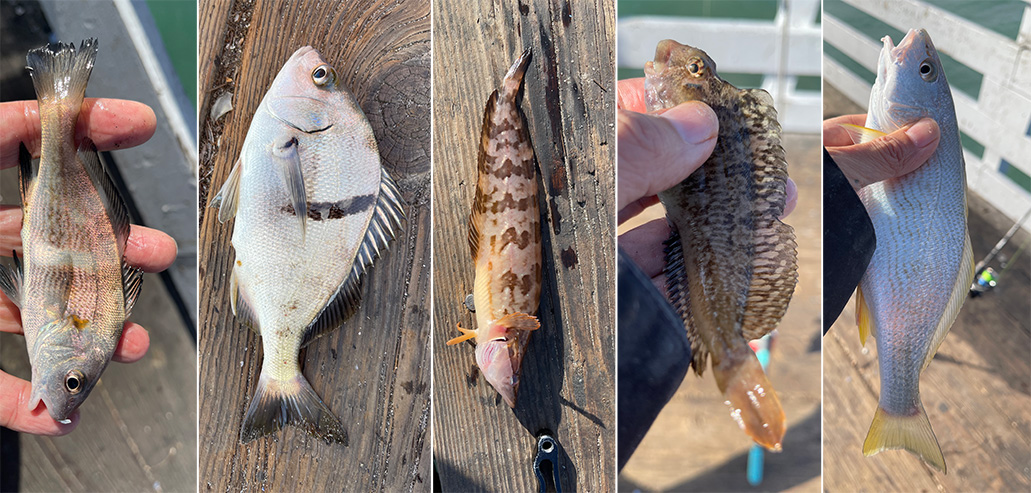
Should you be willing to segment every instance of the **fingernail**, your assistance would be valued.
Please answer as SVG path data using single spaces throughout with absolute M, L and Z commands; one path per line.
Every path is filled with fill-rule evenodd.
M 718 132 L 718 120 L 714 112 L 706 104 L 699 102 L 689 102 L 677 106 L 663 113 L 661 117 L 668 119 L 684 141 L 690 144 L 697 145 L 716 137 Z
M 906 134 L 912 141 L 917 148 L 922 148 L 926 147 L 932 143 L 938 138 L 939 132 L 939 128 L 935 121 L 926 118 L 921 120 L 906 130 Z

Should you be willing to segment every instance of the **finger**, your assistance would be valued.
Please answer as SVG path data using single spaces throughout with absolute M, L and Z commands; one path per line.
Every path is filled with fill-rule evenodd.
M 784 211 L 778 219 L 783 219 L 789 215 L 796 207 L 798 198 L 798 193 L 797 186 L 791 178 L 788 178 L 786 184 L 786 198 Z
M 848 132 L 841 126 L 847 124 L 865 126 L 867 115 L 863 114 L 854 114 L 850 115 L 843 115 L 823 121 L 823 145 L 826 147 L 832 147 L 852 145 L 854 143 Z
M 649 207 L 655 204 L 659 203 L 659 198 L 652 194 L 651 196 L 643 197 L 627 205 L 620 210 L 618 214 L 618 224 L 621 224 L 630 219 L 636 216 Z
M 669 238 L 671 230 L 665 218 L 661 218 L 650 221 L 619 236 L 618 243 L 625 253 L 635 262 L 645 275 L 649 277 L 654 277 L 661 274 L 665 266 L 665 252 L 663 242 Z
M 644 78 L 636 78 L 632 79 L 627 79 L 619 81 L 617 85 L 617 108 L 640 113 L 646 113 L 646 109 L 644 85 Z
M 910 126 L 904 127 L 892 133 L 862 144 L 840 147 L 828 147 L 827 150 L 856 190 L 877 182 L 902 176 L 916 170 L 932 156 L 940 139 L 940 129 L 935 121 L 925 118 Z
M 68 434 L 77 427 L 79 420 L 79 410 L 74 411 L 68 418 L 71 422 L 67 424 L 58 423 L 50 416 L 42 402 L 34 409 L 28 410 L 29 401 L 31 397 L 31 386 L 29 382 L 0 371 L 0 425 L 18 432 L 40 435 L 58 436 Z
M 133 363 L 143 358 L 149 348 L 149 333 L 140 325 L 130 322 L 126 322 L 114 354 L 112 360 L 121 363 Z
M 129 237 L 126 242 L 124 256 L 127 263 L 151 273 L 160 272 L 168 268 L 175 260 L 177 253 L 177 244 L 173 238 L 161 231 L 138 225 L 131 225 Z M 20 232 L 22 222 L 22 210 L 17 207 L 1 207 L 0 212 L 0 256 L 9 256 L 12 250 L 22 255 Z
M 99 150 L 110 150 L 136 146 L 148 140 L 156 130 L 156 115 L 150 107 L 142 103 L 127 100 L 88 98 L 84 102 L 76 125 L 75 140 L 76 144 L 87 136 L 93 141 Z M 4 131 L 0 136 L 0 168 L 5 168 L 17 164 L 19 143 L 24 142 L 34 157 L 38 157 L 40 153 L 41 135 L 38 105 L 36 101 L 17 101 L 0 103 L 0 121 L 4 121 Z
M 718 121 L 714 112 L 702 102 L 689 102 L 677 106 L 659 115 L 646 115 L 623 110 L 618 111 L 617 120 L 618 156 L 618 171 L 620 178 L 617 184 L 618 192 L 617 211 L 640 198 L 657 194 L 682 181 L 708 158 L 715 146 L 718 129 Z

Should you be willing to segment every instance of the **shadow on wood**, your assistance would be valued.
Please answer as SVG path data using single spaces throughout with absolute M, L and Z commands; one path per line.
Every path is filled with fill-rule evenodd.
M 614 7 L 610 1 L 556 4 L 543 1 L 500 4 L 439 0 L 434 3 L 435 88 L 434 209 L 434 455 L 443 491 L 497 490 L 526 491 L 538 489 L 532 468 L 537 434 L 546 429 L 553 431 L 563 453 L 558 469 L 562 490 L 613 491 L 615 452 L 614 391 L 614 106 L 613 66 Z M 543 280 L 539 318 L 543 326 L 530 337 L 516 409 L 510 409 L 478 371 L 471 343 L 447 347 L 444 342 L 456 335 L 455 324 L 472 325 L 475 317 L 461 304 L 473 286 L 473 269 L 466 238 L 476 179 L 476 162 L 485 102 L 514 60 L 526 48 L 533 50 L 521 101 L 538 164 L 543 248 Z
M 200 483 L 201 490 L 411 490 L 428 488 L 430 443 L 427 439 L 430 412 L 429 337 L 429 241 L 430 43 L 429 2 L 421 0 L 403 1 L 257 3 L 217 0 L 202 3 L 200 20 L 201 158 L 199 206 L 201 210 L 200 395 L 201 422 Z M 398 184 L 406 204 L 404 229 L 371 269 L 363 284 L 361 308 L 338 329 L 312 343 L 300 356 L 305 377 L 348 430 L 349 445 L 327 444 L 292 426 L 242 446 L 238 440 L 242 417 L 256 385 L 261 363 L 261 337 L 238 323 L 229 310 L 228 281 L 233 254 L 230 242 L 233 223 L 219 224 L 213 210 L 205 208 L 213 189 L 220 187 L 238 156 L 253 113 L 278 71 L 297 47 L 312 45 L 335 69 L 367 115 L 377 139 L 383 163 Z M 231 92 L 234 110 L 216 121 L 209 116 L 214 100 Z

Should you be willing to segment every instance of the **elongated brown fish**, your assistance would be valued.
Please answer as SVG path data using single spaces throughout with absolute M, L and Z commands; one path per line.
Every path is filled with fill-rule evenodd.
M 520 56 L 505 76 L 501 92 L 495 90 L 488 99 L 481 135 L 476 195 L 469 221 L 469 243 L 475 264 L 474 299 L 476 309 L 477 329 L 457 328 L 464 334 L 449 341 L 449 346 L 476 337 L 476 360 L 486 380 L 499 392 L 510 407 L 515 407 L 520 380 L 521 363 L 532 331 L 540 327 L 536 314 L 539 304 L 542 271 L 540 223 L 534 153 L 516 100 L 530 56 L 529 49 Z
M 27 149 L 21 146 L 20 169 L 23 214 L 22 236 L 24 269 L 16 264 L 14 270 L 0 266 L 0 288 L 20 309 L 32 369 L 30 411 L 42 401 L 53 419 L 67 424 L 69 415 L 88 397 L 113 355 L 125 321 L 138 295 L 143 271 L 126 266 L 122 258 L 129 231 L 128 213 L 92 142 L 86 138 L 76 149 L 73 138 L 76 123 L 97 52 L 97 41 L 89 38 L 76 49 L 73 44 L 52 44 L 29 52 L 27 58 L 39 104 L 42 133 L 41 158 L 38 170 L 33 170 Z
M 339 327 L 357 309 L 361 295 L 361 282 L 373 262 L 400 229 L 404 215 L 399 191 L 382 164 L 373 131 L 359 105 L 332 68 L 311 46 L 299 48 L 281 69 L 255 112 L 236 165 L 211 205 L 219 207 L 219 221 L 235 217 L 232 239 L 235 255 L 230 284 L 231 309 L 238 319 L 262 335 L 263 361 L 257 388 L 242 422 L 240 436 L 243 443 L 276 431 L 286 424 L 298 426 L 308 433 L 325 440 L 346 443 L 345 428 L 315 392 L 301 371 L 297 353 L 314 339 Z
M 667 39 L 658 44 L 654 62 L 646 63 L 646 101 L 649 112 L 691 101 L 703 101 L 712 108 L 719 120 L 718 142 L 710 158 L 685 181 L 659 194 L 674 232 L 667 246 L 667 269 L 669 298 L 683 317 L 692 346 L 694 370 L 701 376 L 710 355 L 716 383 L 731 407 L 732 416 L 752 439 L 771 450 L 780 450 L 786 421 L 778 397 L 747 343 L 774 330 L 786 310 L 797 280 L 796 245 L 792 228 L 778 219 L 785 208 L 787 169 L 771 95 L 760 89 L 740 90 L 720 79 L 715 64 L 703 51 Z

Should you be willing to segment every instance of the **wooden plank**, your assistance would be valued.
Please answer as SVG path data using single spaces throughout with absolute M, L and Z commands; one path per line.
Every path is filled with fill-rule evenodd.
M 430 7 L 425 0 L 337 2 L 300 1 L 287 4 L 236 2 L 203 2 L 200 18 L 226 18 L 223 31 L 202 31 L 203 46 L 211 50 L 201 56 L 219 61 L 201 89 L 201 213 L 200 394 L 200 486 L 202 490 L 371 491 L 426 490 L 429 477 L 429 310 L 429 197 Z M 341 328 L 311 344 L 300 356 L 305 376 L 347 428 L 350 445 L 326 444 L 290 426 L 271 437 L 240 445 L 239 432 L 245 408 L 254 391 L 261 363 L 260 337 L 236 322 L 229 309 L 228 274 L 234 256 L 230 246 L 232 223 L 220 225 L 210 209 L 204 209 L 212 187 L 221 186 L 240 151 L 252 114 L 278 71 L 296 49 L 309 44 L 316 48 L 353 92 L 374 129 L 384 164 L 397 181 L 407 204 L 405 230 L 377 262 L 364 283 L 362 306 Z M 208 116 L 213 100 L 227 90 L 233 94 L 234 110 L 215 123 Z
M 1024 258 L 1004 273 L 999 288 L 980 298 L 967 300 L 943 345 L 921 378 L 921 398 L 949 466 L 948 475 L 939 474 L 905 451 L 888 451 L 864 459 L 861 448 L 878 401 L 879 378 L 875 342 L 872 338 L 865 349 L 859 345 L 853 302 L 849 303 L 824 339 L 824 488 L 828 491 L 1028 491 L 1031 481 L 1031 391 L 1031 314 L 1027 310 L 1027 300 L 1031 298 L 1031 266 Z M 974 193 L 968 194 L 969 215 L 968 222 L 975 261 L 982 259 L 1013 223 Z M 830 106 L 826 117 L 861 111 L 857 107 L 840 103 L 843 96 L 832 88 L 824 91 Z M 1003 256 L 1010 257 L 1029 234 L 1023 230 L 1007 246 Z
M 784 221 L 794 227 L 798 245 L 799 281 L 787 312 L 780 325 L 772 352 L 769 376 L 783 405 L 788 422 L 783 452 L 779 454 L 766 453 L 762 490 L 819 492 L 821 443 L 820 382 L 821 247 L 821 138 L 816 135 L 786 134 L 784 140 L 790 175 L 798 187 L 799 199 L 795 210 Z M 727 408 L 709 370 L 700 379 L 690 371 L 620 474 L 618 486 L 620 491 L 744 491 L 752 489 L 745 477 L 748 450 L 752 443 L 729 416 Z M 656 206 L 652 217 L 662 217 L 662 206 Z M 629 223 L 623 223 L 621 233 Z
M 434 157 L 434 466 L 443 491 L 536 491 L 537 485 L 532 469 L 537 433 L 548 428 L 561 445 L 559 472 L 563 491 L 613 491 L 615 466 L 614 375 L 614 97 L 614 6 L 611 1 L 494 3 L 487 1 L 435 0 L 434 17 Z M 524 362 L 518 405 L 511 410 L 478 372 L 471 343 L 448 348 L 444 342 L 455 335 L 455 323 L 471 326 L 475 318 L 461 304 L 473 287 L 473 269 L 466 241 L 467 221 L 475 186 L 475 166 L 484 104 L 513 61 L 526 47 L 533 50 L 522 101 L 540 171 L 544 258 L 542 299 L 539 314 L 543 327 L 532 336 Z

